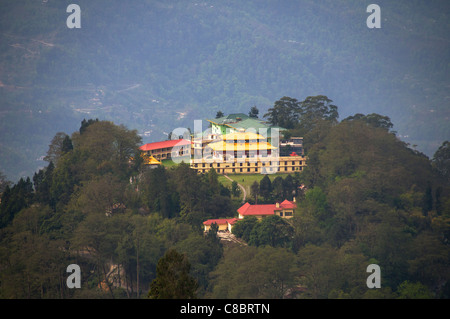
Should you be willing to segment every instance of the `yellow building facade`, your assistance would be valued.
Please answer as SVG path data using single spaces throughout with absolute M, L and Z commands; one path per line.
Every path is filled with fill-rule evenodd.
M 191 168 L 197 170 L 198 173 L 205 173 L 214 168 L 219 174 L 253 174 L 258 173 L 265 174 L 301 172 L 306 165 L 306 156 L 294 154 L 287 156 L 279 156 L 279 149 L 268 143 L 265 137 L 259 134 L 251 132 L 236 132 L 216 137 L 206 144 L 202 144 L 193 142 L 194 148 L 194 157 L 191 161 Z

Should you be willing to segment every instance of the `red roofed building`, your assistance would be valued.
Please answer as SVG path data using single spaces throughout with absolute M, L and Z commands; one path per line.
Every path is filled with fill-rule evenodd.
M 189 156 L 190 158 L 191 152 L 191 148 L 192 142 L 188 140 L 184 139 L 179 139 L 177 140 L 170 140 L 151 143 L 148 143 L 140 147 L 140 149 L 144 154 L 148 156 L 152 156 L 159 161 L 167 159 L 171 159 L 174 155 L 177 156 Z
M 297 207 L 295 197 L 293 201 L 284 200 L 283 202 L 274 204 L 260 204 L 252 205 L 247 202 L 237 210 L 239 214 L 238 218 L 226 219 L 211 219 L 203 222 L 205 232 L 210 230 L 211 225 L 215 223 L 218 225 L 218 231 L 227 231 L 231 232 L 232 228 L 236 221 L 241 220 L 247 216 L 253 216 L 257 218 L 257 219 L 261 219 L 267 216 L 276 215 L 286 219 L 292 218 Z
M 239 219 L 242 219 L 247 216 L 254 216 L 259 219 L 268 216 L 273 215 L 277 215 L 283 218 L 293 218 L 294 212 L 297 207 L 294 197 L 294 201 L 283 200 L 283 202 L 274 204 L 260 204 L 252 205 L 247 202 L 247 203 L 242 206 L 238 209 Z
M 209 231 L 210 228 L 212 224 L 217 224 L 218 228 L 218 231 L 225 231 L 227 230 L 231 232 L 232 225 L 239 219 L 235 218 L 232 218 L 230 219 L 211 219 L 204 222 L 203 221 L 204 228 L 205 226 L 205 231 Z

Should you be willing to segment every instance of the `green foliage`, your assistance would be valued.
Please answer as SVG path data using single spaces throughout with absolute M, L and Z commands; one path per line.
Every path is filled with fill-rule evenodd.
M 368 259 L 350 244 L 349 245 L 338 249 L 325 245 L 318 246 L 312 245 L 307 245 L 297 252 L 297 261 L 299 270 L 302 274 L 301 285 L 309 288 L 303 298 L 338 298 L 346 295 L 350 298 L 355 298 L 359 296 L 362 291 L 366 291 L 365 282 L 365 277 L 358 275 L 363 273 L 368 264 Z
M 429 291 L 427 287 L 420 283 L 412 283 L 408 281 L 405 281 L 399 285 L 397 292 L 398 296 L 397 299 L 432 299 L 433 297 L 432 293 Z
M 219 110 L 220 111 L 217 111 L 215 118 L 218 119 L 216 118 L 220 118 L 224 116 L 224 113 L 223 112 Z
M 152 212 L 156 212 L 160 213 L 162 217 L 168 218 L 175 217 L 176 212 L 179 211 L 179 202 L 177 197 L 173 193 L 173 185 L 170 184 L 168 173 L 163 166 L 159 166 L 154 169 L 146 171 L 143 176 L 141 189 L 143 194 L 143 203 L 147 205 L 148 209 Z
M 42 234 L 40 230 L 43 221 L 51 215 L 51 210 L 47 207 L 33 206 L 22 210 L 15 217 L 13 223 L 3 230 L 2 235 L 2 241 L 0 251 L 2 270 L 0 273 L 0 298 L 28 299 L 33 298 L 62 298 L 69 295 L 68 291 L 62 287 L 60 283 L 65 280 L 63 270 L 60 266 L 69 260 L 67 252 L 60 248 L 64 247 L 64 241 L 51 239 L 47 234 Z
M 450 143 L 449 141 L 445 141 L 438 149 L 435 153 L 432 160 L 432 163 L 436 170 L 449 182 L 450 182 Z
M 345 121 L 353 121 L 357 120 L 362 121 L 374 127 L 381 128 L 383 128 L 389 131 L 393 128 L 393 124 L 390 119 L 389 117 L 380 115 L 375 113 L 370 114 L 366 115 L 359 113 L 356 114 L 348 117 L 342 120 Z
M 264 116 L 270 124 L 288 129 L 292 129 L 298 123 L 300 111 L 300 104 L 297 99 L 286 96 L 275 102 L 273 107 L 268 109 L 268 112 Z
M 231 194 L 235 197 L 239 197 L 241 193 L 241 190 L 236 181 L 233 181 L 231 185 Z
M 249 117 L 254 118 L 258 118 L 259 111 L 257 107 L 256 106 L 252 106 L 249 112 Z
M 259 221 L 254 217 L 246 217 L 242 220 L 237 221 L 233 227 L 233 234 L 237 237 L 242 239 L 252 246 L 264 246 L 269 245 L 273 247 L 290 247 L 292 241 L 294 230 L 291 224 L 290 224 L 279 216 L 275 215 L 266 217 Z
M 258 196 L 260 192 L 260 187 L 258 182 L 256 181 L 254 181 L 251 186 L 250 189 L 250 195 L 254 198 L 255 202 L 257 202 Z
M 3 193 L 7 186 L 10 186 L 11 183 L 4 174 L 0 171 L 0 196 Z
M 272 184 L 267 174 L 261 180 L 259 184 L 259 194 L 263 197 L 266 202 L 269 200 L 270 200 L 272 191 Z
M 225 255 L 217 267 L 211 274 L 212 278 L 213 288 L 211 295 L 212 298 L 253 299 L 264 298 L 269 299 L 278 298 L 276 299 L 284 298 L 291 288 L 295 287 L 297 278 L 297 271 L 295 263 L 295 255 L 289 250 L 282 248 L 275 248 L 270 246 L 260 247 L 245 246 L 231 248 L 225 252 Z
M 308 133 L 308 166 L 305 171 L 291 175 L 239 176 L 245 186 L 251 186 L 251 197 L 270 201 L 296 198 L 297 208 L 293 218 L 288 220 L 273 215 L 262 219 L 246 218 L 235 223 L 233 233 L 249 245 L 229 243 L 223 246 L 216 228 L 206 234 L 202 234 L 202 224 L 205 219 L 236 216 L 230 193 L 214 170 L 206 174 L 198 174 L 185 163 L 145 170 L 136 159 L 140 139 L 136 131 L 104 121 L 94 121 L 70 136 L 57 133 L 52 153 L 56 159 L 30 177 L 5 186 L 0 205 L 0 298 L 139 298 L 147 296 L 160 298 L 449 298 L 450 189 L 448 183 L 432 161 L 399 140 L 383 117 L 373 117 L 379 125 L 358 118 L 337 123 L 331 106 L 329 114 L 317 109 L 317 120 Z M 74 292 L 64 285 L 66 266 L 76 262 L 82 269 L 82 289 Z M 370 290 L 366 287 L 367 265 L 372 263 L 381 265 L 382 289 Z M 306 192 L 298 190 L 300 184 L 306 184 Z
M 211 288 L 209 275 L 217 265 L 223 255 L 223 248 L 222 244 L 217 236 L 217 226 L 215 230 L 213 224 L 207 234 L 204 236 L 197 233 L 192 233 L 184 240 L 178 243 L 176 247 L 180 252 L 185 253 L 191 264 L 191 268 L 190 273 L 198 284 L 198 288 L 197 295 L 205 295 Z
M 150 299 L 190 299 L 195 298 L 196 294 L 197 284 L 193 278 L 189 274 L 190 268 L 190 264 L 185 255 L 179 253 L 174 249 L 170 249 L 166 253 L 158 262 L 157 269 L 157 277 L 152 283 L 148 296 Z
M 251 234 L 253 230 L 258 222 L 257 218 L 253 216 L 248 216 L 243 219 L 236 222 L 233 226 L 233 234 L 237 237 L 242 239 L 247 242 L 249 242 Z
M 30 206 L 33 200 L 33 186 L 29 178 L 25 179 L 21 178 L 18 183 L 11 187 L 7 186 L 2 195 L 2 200 L 0 204 L 0 228 L 4 227 L 12 222 L 16 214 L 20 212 L 21 210 Z
M 293 229 L 291 225 L 284 219 L 277 215 L 273 215 L 264 218 L 259 222 L 255 224 L 250 234 L 249 245 L 262 246 L 269 245 L 273 247 L 288 247 L 290 246 L 293 234 Z
M 336 105 L 330 104 L 333 102 L 328 97 L 321 95 L 316 96 L 308 96 L 305 100 L 301 102 L 294 98 L 284 96 L 280 100 L 276 101 L 273 107 L 268 109 L 268 111 L 264 116 L 270 124 L 292 130 L 299 136 L 303 136 L 308 133 L 322 120 L 327 121 L 332 123 L 336 123 L 338 118 L 338 109 Z

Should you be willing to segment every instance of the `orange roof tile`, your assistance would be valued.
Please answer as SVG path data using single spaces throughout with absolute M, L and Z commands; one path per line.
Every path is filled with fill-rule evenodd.
M 247 203 L 242 206 L 238 209 L 238 213 L 242 215 L 242 216 L 261 215 L 273 215 L 275 211 L 279 210 L 288 209 L 294 209 L 297 207 L 296 204 L 287 200 L 284 200 L 283 202 L 279 204 L 279 207 L 276 207 L 276 204 L 260 204 L 252 205 L 247 202 Z
M 244 216 L 257 215 L 273 215 L 276 208 L 276 204 L 262 204 L 252 205 L 248 203 L 247 203 L 238 209 L 239 213 Z
M 281 204 L 280 202 L 280 207 L 284 208 L 285 209 L 293 209 L 297 208 L 297 204 L 296 206 L 295 202 L 287 201 L 289 200 L 284 200 Z
M 146 151 L 158 149 L 167 148 L 177 146 L 182 146 L 187 145 L 192 143 L 191 141 L 184 139 L 179 139 L 177 140 L 171 140 L 156 142 L 152 143 L 148 143 L 140 147 L 141 152 L 142 151 Z

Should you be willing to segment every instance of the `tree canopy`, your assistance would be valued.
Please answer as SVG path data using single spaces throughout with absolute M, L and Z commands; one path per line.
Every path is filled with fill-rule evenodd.
M 220 239 L 218 227 L 203 233 L 204 220 L 236 217 L 242 199 L 236 198 L 238 183 L 227 185 L 215 170 L 199 175 L 185 163 L 148 169 L 140 160 L 139 146 L 142 141 L 136 131 L 107 121 L 85 121 L 74 134 L 57 133 L 49 148 L 50 163 L 30 177 L 11 183 L 2 178 L 0 219 L 0 298 L 340 298 L 449 298 L 450 187 L 446 169 L 448 141 L 442 145 L 431 160 L 399 139 L 387 117 L 374 114 L 353 116 L 339 122 L 331 100 L 321 96 L 300 102 L 285 98 L 281 104 L 298 106 L 298 119 L 288 131 L 294 136 L 303 129 L 307 159 L 307 167 L 301 172 L 252 177 L 249 202 L 266 203 L 296 198 L 297 207 L 293 218 L 285 219 L 274 215 L 259 220 L 247 217 L 234 223 L 233 234 L 239 240 L 227 242 Z M 72 290 L 64 285 L 66 266 L 73 263 L 80 265 L 82 273 L 82 289 Z M 379 264 L 382 271 L 382 288 L 375 291 L 366 287 L 367 264 Z M 310 105 L 315 125 L 302 127 L 302 106 Z

